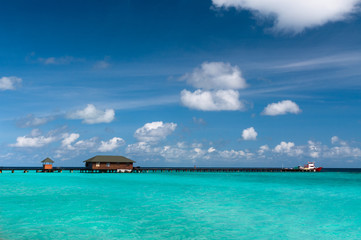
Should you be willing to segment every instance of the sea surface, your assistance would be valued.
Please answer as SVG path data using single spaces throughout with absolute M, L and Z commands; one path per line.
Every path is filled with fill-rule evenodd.
M 281 173 L 246 172 L 242 173 L 162 173 L 118 174 L 57 173 L 14 172 L 4 171 L 0 176 L 0 239 L 304 239 L 361 239 L 361 172 Z

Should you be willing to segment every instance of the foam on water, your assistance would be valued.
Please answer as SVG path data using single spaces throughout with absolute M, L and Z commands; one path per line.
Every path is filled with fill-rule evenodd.
M 335 239 L 361 239 L 361 174 L 357 173 L 181 173 L 112 174 L 50 173 L 18 173 L 0 173 L 0 239 L 178 239 Z

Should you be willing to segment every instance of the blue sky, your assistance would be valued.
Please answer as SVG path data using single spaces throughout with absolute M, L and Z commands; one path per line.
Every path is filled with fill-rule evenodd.
M 311 160 L 325 167 L 361 167 L 361 113 L 360 109 L 361 71 L 360 0 L 296 1 L 274 0 L 152 1 L 133 1 L 61 1 L 20 1 L 2 2 L 0 10 L 0 133 L 0 166 L 37 166 L 42 159 L 50 157 L 60 166 L 82 166 L 82 161 L 99 154 L 128 156 L 142 166 L 295 166 Z

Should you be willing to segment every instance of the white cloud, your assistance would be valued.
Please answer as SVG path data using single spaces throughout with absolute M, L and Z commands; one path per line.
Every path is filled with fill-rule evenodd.
M 94 149 L 95 145 L 96 147 L 97 141 L 97 137 L 93 137 L 93 138 L 78 141 L 73 145 L 76 150 L 85 150 Z
M 35 137 L 39 136 L 43 133 L 39 130 L 41 129 L 33 129 L 30 134 L 30 136 Z
M 25 117 L 19 120 L 17 123 L 18 126 L 21 127 L 25 128 L 26 127 L 33 127 L 43 125 L 55 119 L 55 116 L 41 117 L 36 117 L 32 114 L 30 114 Z
M 128 145 L 126 149 L 126 153 L 130 155 L 134 155 L 142 158 L 143 160 L 148 159 L 153 160 L 159 157 L 163 158 L 167 162 L 179 163 L 181 162 L 186 163 L 186 162 L 194 164 L 197 161 L 208 161 L 216 160 L 218 163 L 220 158 L 225 161 L 230 160 L 237 160 L 241 158 L 249 159 L 254 155 L 247 151 L 226 150 L 222 151 L 218 151 L 212 147 L 208 148 L 208 150 L 201 147 L 193 147 L 193 144 L 189 145 L 181 144 L 161 146 L 155 146 L 145 142 L 139 142 L 137 143 Z
M 155 122 L 147 123 L 142 127 L 136 130 L 134 136 L 138 141 L 145 142 L 156 142 L 164 139 L 173 132 L 174 132 L 177 126 L 177 124 L 173 123 L 164 123 L 161 121 L 157 121 L 159 122 Z
M 190 153 L 187 149 L 176 147 L 178 146 L 165 146 L 162 148 L 155 148 L 156 152 L 157 150 L 159 151 L 159 155 L 164 158 L 167 162 L 174 162 L 172 163 L 184 161 L 185 157 L 187 156 L 188 159 L 192 159 L 192 155 L 194 155 L 194 153 Z
M 341 140 L 338 136 L 333 136 L 331 139 L 331 143 L 334 144 L 344 145 L 344 146 L 348 145 L 346 141 Z
M 11 77 L 1 77 L 0 80 L 0 90 L 4 91 L 7 90 L 14 90 L 19 86 L 21 85 L 22 81 L 22 79 L 14 76 L 9 76 Z
M 97 140 L 97 137 L 93 137 L 89 139 L 82 140 L 76 141 L 79 137 L 78 134 L 73 134 L 75 133 L 69 134 L 67 133 L 62 135 L 63 139 L 62 144 L 62 146 L 55 151 L 56 155 L 55 156 L 56 158 L 60 158 L 62 160 L 67 160 L 75 157 L 85 153 L 94 152 L 97 150 L 97 145 L 99 144 Z
M 356 158 L 361 157 L 361 149 L 357 147 L 350 146 L 349 143 L 343 140 L 336 136 L 331 137 L 331 143 L 335 145 L 335 144 L 339 144 L 336 146 L 329 148 L 325 145 L 324 148 L 323 157 L 332 158 L 344 158 L 349 157 Z
M 234 90 L 226 90 L 208 91 L 204 91 L 199 89 L 194 92 L 191 92 L 187 90 L 183 90 L 181 93 L 181 101 L 183 105 L 192 109 L 207 111 L 216 111 L 227 110 L 231 111 L 240 110 L 244 110 L 245 106 L 239 99 L 239 92 Z
M 145 142 L 136 142 L 138 143 L 130 144 L 128 145 L 126 149 L 126 153 L 129 154 L 145 153 L 149 154 L 154 152 L 153 148 L 147 143 Z
M 240 10 L 244 9 L 252 12 L 257 17 L 261 19 L 270 18 L 273 20 L 275 30 L 280 31 L 285 31 L 295 33 L 300 33 L 305 29 L 324 25 L 329 22 L 333 22 L 345 20 L 355 13 L 359 11 L 359 6 L 360 0 L 212 0 L 215 7 L 227 9 L 233 7 Z
M 180 163 L 207 163 L 205 164 L 219 163 L 220 158 L 224 163 L 231 161 L 254 160 L 268 159 L 273 160 L 279 159 L 280 155 L 284 155 L 298 159 L 302 161 L 306 161 L 310 158 L 325 159 L 332 159 L 336 160 L 348 158 L 348 159 L 352 158 L 357 159 L 361 157 L 361 150 L 359 147 L 355 147 L 348 145 L 335 146 L 331 148 L 319 142 L 309 140 L 306 145 L 298 145 L 296 146 L 294 142 L 281 142 L 272 149 L 267 145 L 262 145 L 254 152 L 247 150 L 241 150 L 229 149 L 219 150 L 212 147 L 205 148 L 200 144 L 187 144 L 183 142 L 179 142 L 174 145 L 170 145 L 160 146 L 152 143 L 140 142 L 128 145 L 126 149 L 127 154 L 139 157 L 143 160 L 148 160 L 153 161 L 163 159 L 167 162 Z M 299 162 L 293 163 L 289 163 L 295 165 Z
M 20 136 L 19 138 L 18 136 L 15 144 L 10 144 L 11 147 L 36 147 L 34 148 L 42 147 L 56 140 L 56 138 L 51 136 L 47 137 L 43 136 L 31 137 L 24 136 Z
M 320 157 L 322 148 L 320 143 L 315 143 L 315 142 L 310 140 L 309 142 L 308 140 L 309 155 L 313 158 L 318 158 Z
M 246 82 L 242 75 L 240 70 L 237 66 L 233 66 L 229 63 L 217 62 L 203 62 L 199 68 L 194 69 L 192 73 L 186 74 L 181 78 L 186 79 L 188 84 L 196 88 L 200 88 L 209 90 L 212 89 L 241 89 L 246 87 Z
M 16 141 L 17 142 L 13 144 L 9 144 L 9 146 L 14 147 L 22 147 L 37 148 L 42 147 L 51 143 L 57 141 L 62 138 L 61 132 L 64 131 L 64 127 L 56 129 L 50 131 L 45 135 L 43 135 L 41 131 L 38 129 L 33 129 L 29 135 L 17 137 Z
M 233 150 L 228 150 L 220 151 L 218 152 L 220 157 L 225 160 L 231 159 L 248 158 L 248 159 L 252 157 L 253 155 L 253 153 L 248 152 L 241 150 L 237 151 L 232 149 Z
M 297 156 L 303 154 L 303 149 L 302 151 L 301 147 L 296 147 L 294 143 L 292 142 L 285 142 L 283 141 L 272 150 L 275 152 L 281 154 L 286 154 L 290 156 Z
M 112 151 L 117 148 L 123 145 L 125 142 L 122 138 L 116 137 L 115 137 L 107 141 L 101 141 L 101 144 L 99 148 L 98 147 L 98 151 L 103 152 L 107 152 Z
M 215 152 L 217 150 L 213 147 L 211 147 L 206 151 L 209 153 Z
M 281 143 L 274 148 L 274 151 L 278 153 L 288 152 L 296 145 L 292 142 L 289 142 L 287 143 L 283 141 Z
M 331 148 L 326 152 L 325 152 L 323 156 L 325 157 L 334 158 L 343 158 L 350 157 L 357 158 L 361 157 L 361 149 L 356 147 L 352 147 L 347 145 L 342 145 L 344 146 L 336 146 Z
M 258 134 L 253 127 L 249 127 L 251 128 L 244 129 L 242 133 L 242 136 L 243 140 L 256 140 L 256 138 Z
M 340 139 L 336 136 L 333 136 L 331 139 L 331 143 L 334 144 L 338 142 L 339 140 Z
M 194 69 L 192 73 L 185 74 L 182 78 L 186 80 L 188 84 L 199 89 L 192 92 L 185 89 L 181 92 L 181 103 L 188 108 L 205 111 L 217 111 L 228 110 L 232 111 L 239 110 L 244 110 L 245 106 L 239 99 L 240 93 L 235 89 L 241 89 L 247 86 L 245 81 L 238 66 L 233 66 L 228 63 L 218 62 L 205 62 L 198 68 Z
M 263 145 L 259 147 L 258 154 L 260 155 L 264 155 L 265 153 L 266 152 L 270 150 L 269 146 L 267 145 Z
M 64 147 L 70 150 L 73 150 L 74 148 L 71 144 L 77 140 L 80 136 L 79 134 L 75 133 L 70 133 L 72 134 L 67 133 L 63 135 L 64 140 L 63 138 L 62 143 L 62 147 Z
M 86 108 L 82 110 L 79 110 L 75 112 L 68 114 L 67 118 L 74 119 L 80 119 L 84 120 L 81 122 L 89 124 L 104 123 L 109 123 L 113 121 L 115 117 L 115 113 L 113 109 L 100 110 L 95 107 L 94 105 L 90 104 L 88 104 Z
M 268 104 L 265 108 L 262 113 L 263 115 L 274 116 L 279 115 L 283 115 L 288 113 L 297 114 L 301 112 L 301 110 L 298 105 L 294 102 L 289 100 L 285 100 L 275 103 Z

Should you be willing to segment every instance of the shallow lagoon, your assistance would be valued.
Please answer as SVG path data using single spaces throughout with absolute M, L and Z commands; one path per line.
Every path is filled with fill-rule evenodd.
M 0 239 L 143 239 L 295 239 L 361 239 L 361 173 L 322 172 L 317 173 L 170 173 L 114 174 L 56 173 L 15 173 L 5 172 L 0 175 Z

